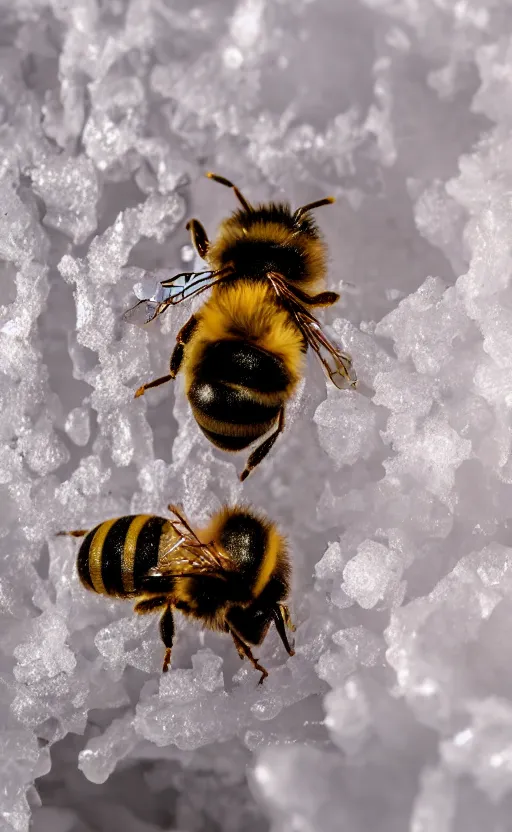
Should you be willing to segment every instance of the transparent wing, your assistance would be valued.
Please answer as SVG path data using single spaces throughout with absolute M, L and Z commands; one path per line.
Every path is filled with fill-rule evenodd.
M 147 299 L 143 299 L 136 304 L 124 313 L 123 318 L 128 323 L 137 326 L 142 327 L 149 323 L 163 311 L 161 303 Z
M 192 273 L 182 273 L 161 282 L 159 289 L 161 296 L 155 299 L 165 302 L 168 302 L 173 305 L 181 302 L 210 287 L 217 280 L 218 272 L 210 271 Z
M 208 545 L 204 544 L 201 548 L 189 544 L 185 540 L 181 540 L 179 546 L 172 556 L 168 554 L 160 560 L 156 566 L 149 571 L 148 576 L 153 577 L 215 577 L 226 580 L 227 572 L 216 553 L 207 551 Z
M 161 578 L 163 576 L 176 577 L 212 576 L 226 580 L 231 564 L 229 559 L 215 548 L 212 543 L 202 543 L 188 523 L 177 506 L 169 506 L 178 519 L 170 522 L 175 534 L 169 542 L 169 546 L 161 552 L 158 563 L 147 575 Z
M 291 313 L 308 344 L 317 355 L 331 381 L 338 389 L 354 388 L 357 383 L 357 377 L 352 365 L 351 356 L 327 338 L 321 327 L 320 323 L 301 301 L 306 301 L 307 296 L 300 292 L 301 300 L 297 298 L 282 276 L 274 273 L 269 273 L 268 277 L 274 289 Z
M 144 326 L 162 313 L 170 306 L 176 305 L 207 290 L 220 280 L 228 276 L 228 269 L 218 271 L 190 272 L 181 273 L 163 281 L 159 284 L 153 296 L 149 298 L 141 300 L 124 314 L 124 321 L 137 326 Z

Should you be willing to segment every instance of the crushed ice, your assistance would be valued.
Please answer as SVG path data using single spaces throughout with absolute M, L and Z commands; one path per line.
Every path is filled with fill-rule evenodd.
M 0 0 L 0 277 L 0 499 L 0 830 L 10 832 L 98 829 L 251 832 L 267 829 L 324 832 L 477 832 L 509 829 L 512 782 L 512 421 L 512 8 L 505 0 L 413 4 L 383 0 L 212 0 L 198 4 L 152 0 Z M 287 433 L 242 490 L 235 474 L 240 461 L 217 453 L 200 434 L 186 405 L 180 380 L 134 403 L 134 388 L 166 370 L 174 336 L 190 312 L 184 303 L 144 330 L 124 325 L 121 314 L 139 298 L 167 299 L 159 283 L 182 270 L 201 270 L 184 229 L 185 216 L 197 215 L 210 233 L 234 204 L 231 192 L 200 178 L 206 167 L 231 177 L 256 200 L 287 197 L 296 205 L 333 193 L 338 203 L 317 213 L 330 250 L 330 288 L 342 291 L 342 302 L 324 317 L 355 361 L 360 392 L 334 390 L 311 360 L 306 381 L 290 406 Z M 273 632 L 258 653 L 272 672 L 263 688 L 226 639 L 180 621 L 172 673 L 162 679 L 157 622 L 133 618 L 128 605 L 83 592 L 74 573 L 76 542 L 53 535 L 126 512 L 161 511 L 179 499 L 192 520 L 201 524 L 221 503 L 245 497 L 271 514 L 289 535 L 294 564 L 293 612 L 298 624 L 295 656 L 286 660 Z

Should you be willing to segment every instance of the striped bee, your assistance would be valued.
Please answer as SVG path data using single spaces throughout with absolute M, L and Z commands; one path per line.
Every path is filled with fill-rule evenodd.
M 236 453 L 261 439 L 249 457 L 240 478 L 244 480 L 269 453 L 285 426 L 285 409 L 305 372 L 304 359 L 309 347 L 316 354 L 330 380 L 339 388 L 355 387 L 357 381 L 350 356 L 328 338 L 312 310 L 333 305 L 340 299 L 337 293 L 325 290 L 327 249 L 312 215 L 314 209 L 334 202 L 334 198 L 326 197 L 293 210 L 289 204 L 251 205 L 234 184 L 221 176 L 208 173 L 209 178 L 233 190 L 241 207 L 221 223 L 216 239 L 210 242 L 202 224 L 194 218 L 187 224 L 195 250 L 208 264 L 207 271 L 182 273 L 162 282 L 154 297 L 142 300 L 125 313 L 125 321 L 143 326 L 168 309 L 212 289 L 209 298 L 189 319 L 180 331 L 170 360 L 169 373 L 140 386 L 134 397 L 140 397 L 148 390 L 174 379 L 183 370 L 186 394 L 196 422 L 209 441 L 222 450 Z
M 147 514 L 125 516 L 104 521 L 91 530 L 79 530 L 58 533 L 84 538 L 78 553 L 77 568 L 79 577 L 85 589 L 112 597 L 136 600 L 134 611 L 140 614 L 161 611 L 160 632 L 165 648 L 163 672 L 167 671 L 170 664 L 174 633 L 173 608 L 197 619 L 207 628 L 230 634 L 240 657 L 248 659 L 261 674 L 260 683 L 268 674 L 253 656 L 250 645 L 261 645 L 273 620 L 288 655 L 294 654 L 287 637 L 286 627 L 293 630 L 286 602 L 289 590 L 290 567 L 285 540 L 270 521 L 243 507 L 224 508 L 215 514 L 206 528 L 195 533 L 177 506 L 169 505 L 175 520 Z

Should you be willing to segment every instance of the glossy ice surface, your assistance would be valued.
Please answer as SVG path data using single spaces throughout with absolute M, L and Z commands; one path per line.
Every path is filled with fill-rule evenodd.
M 506 832 L 512 828 L 512 288 L 512 6 L 505 0 L 199 0 L 0 0 L 0 791 L 0 831 L 62 832 L 123 829 L 129 832 L 261 832 Z M 321 317 L 353 358 L 360 390 L 336 390 L 313 359 L 272 454 L 241 488 L 237 478 L 245 459 L 218 453 L 197 430 L 178 381 L 133 400 L 136 387 L 166 372 L 174 338 L 197 301 L 172 308 L 145 330 L 124 324 L 121 314 L 171 274 L 205 267 L 192 257 L 184 221 L 197 215 L 212 237 L 219 220 L 235 206 L 233 193 L 202 176 L 209 169 L 233 179 L 252 201 L 289 198 L 294 207 L 332 193 L 338 202 L 317 212 L 331 255 L 329 288 L 342 292 L 342 302 Z M 53 534 L 131 512 L 164 512 L 167 503 L 181 501 L 190 521 L 200 525 L 223 502 L 243 497 L 272 515 L 290 537 L 295 567 L 292 607 L 297 626 L 295 657 L 287 658 L 274 631 L 256 654 L 271 672 L 264 686 L 226 637 L 205 634 L 180 619 L 172 673 L 160 675 L 162 653 L 156 619 L 134 617 L 128 604 L 85 593 L 75 575 L 76 542 Z

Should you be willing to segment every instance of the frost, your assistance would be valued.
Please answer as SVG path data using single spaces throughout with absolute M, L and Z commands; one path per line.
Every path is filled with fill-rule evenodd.
M 194 4 L 156 0 L 0 0 L 0 281 L 0 827 L 3 832 L 96 829 L 250 832 L 477 832 L 509 829 L 512 782 L 512 548 L 510 533 L 512 468 L 512 138 L 512 13 L 506 0 L 456 2 L 391 0 L 231 0 Z M 242 486 L 237 478 L 246 457 L 225 455 L 209 444 L 190 415 L 181 378 L 134 402 L 134 389 L 166 373 L 175 338 L 197 301 L 173 308 L 145 330 L 123 323 L 122 313 L 176 272 L 202 268 L 183 225 L 197 215 L 213 240 L 218 222 L 237 206 L 232 193 L 202 176 L 210 168 L 234 180 L 251 202 L 290 200 L 294 207 L 333 194 L 337 202 L 314 215 L 329 244 L 329 288 L 341 294 L 338 305 L 317 311 L 330 336 L 352 354 L 360 383 L 357 392 L 332 388 L 314 355 L 286 413 L 287 428 L 259 469 Z M 169 502 L 180 502 L 193 523 L 203 524 L 223 502 L 249 501 L 280 523 L 292 554 L 295 656 L 287 657 L 273 627 L 255 653 L 271 673 L 263 686 L 225 634 L 206 632 L 177 614 L 172 671 L 161 676 L 162 649 L 156 616 L 136 617 L 129 603 L 86 592 L 76 577 L 76 540 L 55 532 L 93 527 L 103 519 L 138 512 L 164 513 Z

